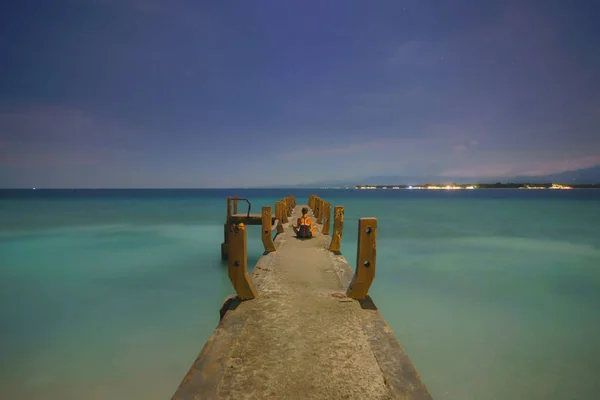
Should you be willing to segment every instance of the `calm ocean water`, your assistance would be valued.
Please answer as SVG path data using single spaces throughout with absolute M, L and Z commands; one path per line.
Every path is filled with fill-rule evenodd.
M 346 208 L 343 252 L 353 266 L 356 255 L 357 219 L 365 215 L 379 218 L 377 275 L 371 294 L 436 399 L 597 399 L 600 387 L 600 191 L 527 191 L 511 190 L 467 191 L 234 190 L 130 191 L 0 191 L 0 391 L 6 399 L 165 399 L 171 396 L 216 325 L 221 301 L 233 292 L 220 253 L 227 194 L 252 198 L 255 211 L 291 192 L 302 204 L 312 192 Z M 262 252 L 258 226 L 249 228 L 249 264 L 253 265 Z

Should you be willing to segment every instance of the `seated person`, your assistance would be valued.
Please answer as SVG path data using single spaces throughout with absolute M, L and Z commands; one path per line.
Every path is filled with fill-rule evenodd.
M 302 208 L 302 216 L 297 219 L 297 226 L 293 226 L 297 238 L 311 238 L 317 229 L 317 225 L 312 225 L 312 220 L 307 216 L 308 208 Z

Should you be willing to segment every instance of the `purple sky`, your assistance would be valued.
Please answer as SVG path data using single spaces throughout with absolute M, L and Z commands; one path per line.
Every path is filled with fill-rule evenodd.
M 489 177 L 545 174 L 600 165 L 600 6 L 591 1 L 464 0 L 316 1 L 53 0 L 6 0 L 0 4 L 0 187 L 214 187 L 266 185 L 350 179 L 374 175 Z

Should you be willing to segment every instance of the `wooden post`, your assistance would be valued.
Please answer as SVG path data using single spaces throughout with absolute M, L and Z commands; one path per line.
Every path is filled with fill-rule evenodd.
M 323 220 L 323 224 L 322 229 L 321 231 L 323 235 L 329 235 L 330 225 L 330 220 L 331 212 L 330 208 L 331 204 L 330 202 L 325 202 L 324 205 Z
M 319 211 L 318 224 L 323 224 L 324 210 L 324 203 L 325 203 L 323 199 L 320 199 L 319 206 Z
M 275 205 L 276 209 L 276 213 L 275 215 L 277 219 L 277 233 L 279 234 L 284 232 L 283 225 L 283 219 L 282 204 L 279 200 Z
M 239 225 L 231 224 L 229 231 L 229 247 L 230 253 L 228 265 L 228 274 L 234 288 L 238 296 L 242 299 L 252 299 L 257 297 L 257 292 L 247 270 L 247 247 L 246 228 L 244 224 L 240 223 Z
M 238 212 L 238 198 L 236 195 L 233 200 L 233 214 L 237 214 Z
M 227 198 L 227 208 L 226 221 L 224 225 L 224 240 L 222 244 L 221 245 L 221 254 L 222 260 L 227 260 L 228 258 L 228 244 L 229 230 L 229 226 L 231 219 L 231 198 L 229 195 Z
M 314 208 L 313 205 L 313 201 L 314 195 L 310 195 L 308 201 L 308 205 L 311 210 L 315 209 Z
M 263 206 L 262 209 L 262 235 L 261 235 L 264 248 L 266 252 L 272 252 L 276 250 L 273 240 L 272 233 L 272 213 L 271 206 Z
M 287 203 L 285 199 L 284 199 L 281 201 L 282 205 L 282 223 L 286 223 L 288 222 L 287 209 Z
M 319 219 L 320 213 L 320 200 L 317 196 L 317 198 L 315 198 L 314 203 L 315 207 L 314 212 L 315 219 L 317 220 L 317 224 Z
M 329 249 L 330 251 L 335 252 L 339 252 L 340 250 L 342 235 L 344 219 L 344 206 L 335 206 L 334 213 L 334 221 L 333 234 Z
M 355 273 L 351 283 L 347 291 L 347 297 L 359 300 L 364 299 L 367 295 L 375 276 L 376 258 L 376 242 L 377 218 L 359 218 L 359 230 L 357 252 L 357 261 Z
M 229 224 L 225 222 L 224 227 L 224 241 L 221 245 L 221 256 L 222 260 L 227 260 L 228 258 L 228 232 Z

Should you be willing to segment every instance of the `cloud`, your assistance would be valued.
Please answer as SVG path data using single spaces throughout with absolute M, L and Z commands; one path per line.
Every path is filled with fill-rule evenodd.
M 85 155 L 53 153 L 45 153 L 31 152 L 31 153 L 15 155 L 13 154 L 3 154 L 0 163 L 0 165 L 16 169 L 25 168 L 35 168 L 53 166 L 81 166 L 98 165 L 99 163 L 96 158 L 92 158 L 89 154 Z
M 479 142 L 480 141 L 474 140 L 468 140 L 467 142 L 463 143 L 456 144 L 451 148 L 456 152 L 462 152 L 472 148 L 478 146 Z M 469 135 L 464 135 L 467 136 Z
M 102 117 L 79 109 L 56 106 L 40 106 L 38 107 L 30 107 L 8 110 L 0 110 L 0 140 L 15 144 L 20 143 L 25 144 L 33 142 L 43 142 L 69 144 L 81 143 L 86 144 L 95 143 L 99 144 L 114 143 L 123 144 L 141 135 L 135 130 L 109 118 Z
M 338 155 L 347 155 L 357 153 L 364 150 L 375 148 L 382 145 L 378 142 L 366 142 L 362 143 L 359 143 L 329 147 L 325 146 L 321 147 L 309 147 L 282 153 L 281 158 L 287 161 L 293 161 L 313 158 L 318 157 L 322 157 Z
M 287 161 L 293 161 L 307 159 L 311 159 L 321 157 L 357 155 L 361 153 L 371 156 L 373 151 L 384 151 L 398 150 L 418 146 L 419 147 L 431 142 L 431 139 L 421 138 L 408 138 L 404 139 L 394 138 L 374 138 L 373 140 L 361 142 L 345 144 L 341 144 L 330 146 L 317 146 L 309 147 L 282 153 L 280 159 Z
M 88 166 L 114 161 L 135 153 L 143 137 L 141 133 L 110 119 L 101 117 L 78 109 L 55 106 L 43 106 L 0 111 L 0 165 L 12 168 L 45 168 L 55 166 Z

